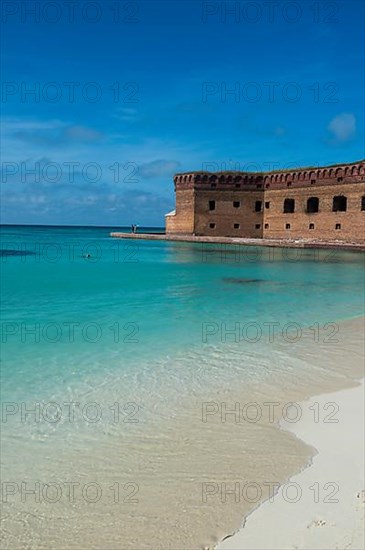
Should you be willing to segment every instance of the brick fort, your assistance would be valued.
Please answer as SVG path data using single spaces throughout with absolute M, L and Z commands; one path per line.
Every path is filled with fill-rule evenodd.
M 178 173 L 174 177 L 176 200 L 176 209 L 166 215 L 166 235 L 180 235 L 277 239 L 290 240 L 304 239 L 328 242 L 338 241 L 360 243 L 364 242 L 365 202 L 365 160 L 351 163 L 312 168 L 305 168 L 268 172 L 239 172 L 235 171 Z

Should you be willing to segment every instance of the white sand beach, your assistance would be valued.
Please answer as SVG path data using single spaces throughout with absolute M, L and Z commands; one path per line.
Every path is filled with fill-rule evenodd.
M 247 517 L 245 524 L 238 532 L 226 538 L 217 546 L 217 550 L 265 550 L 304 549 L 309 550 L 346 549 L 360 550 L 365 548 L 364 529 L 365 486 L 364 479 L 364 378 L 359 386 L 329 394 L 314 397 L 302 404 L 303 415 L 299 421 L 288 428 L 288 423 L 282 424 L 283 429 L 288 429 L 305 442 L 313 446 L 318 452 L 314 457 L 311 465 L 290 479 L 288 483 L 281 487 L 273 499 L 267 501 Z M 318 422 L 314 421 L 314 413 L 318 414 Z M 337 418 L 338 422 L 328 422 Z M 300 495 L 296 503 L 296 494 Z

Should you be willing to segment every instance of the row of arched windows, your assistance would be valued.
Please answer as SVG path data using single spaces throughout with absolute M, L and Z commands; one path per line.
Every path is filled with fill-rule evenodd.
M 338 195 L 333 197 L 332 202 L 332 212 L 340 212 L 347 211 L 347 197 L 343 195 Z M 318 197 L 309 197 L 306 202 L 305 213 L 315 213 L 319 212 L 319 208 L 320 202 Z M 291 198 L 286 198 L 283 203 L 283 213 L 295 213 L 295 199 Z M 257 200 L 254 205 L 255 212 L 261 212 L 263 207 L 263 201 Z M 216 200 L 208 200 L 208 210 L 212 211 L 216 210 Z M 365 195 L 361 197 L 361 210 L 365 212 Z M 233 201 L 233 208 L 237 209 L 241 207 L 241 201 Z M 265 202 L 265 209 L 270 209 L 270 202 Z
M 332 200 L 332 212 L 346 212 L 347 208 L 347 198 L 343 195 L 336 195 Z M 319 197 L 308 197 L 305 210 L 307 214 L 312 214 L 319 211 Z M 295 199 L 285 199 L 283 205 L 283 210 L 284 214 L 293 214 L 295 211 Z M 360 210 L 365 211 L 365 195 L 362 195 L 360 203 Z
M 347 197 L 342 195 L 338 195 L 333 197 L 332 204 L 332 212 L 342 212 L 347 210 Z M 311 197 L 307 199 L 305 213 L 315 213 L 319 212 L 319 197 Z M 285 198 L 283 205 L 283 213 L 295 213 L 295 199 L 289 198 Z M 364 211 L 365 209 L 365 195 L 361 199 L 361 210 Z

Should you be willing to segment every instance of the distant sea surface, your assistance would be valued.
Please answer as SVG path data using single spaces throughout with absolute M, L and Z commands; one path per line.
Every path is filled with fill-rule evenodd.
M 204 403 L 236 403 L 238 399 L 259 402 L 275 396 L 281 401 L 333 387 L 343 378 L 354 379 L 358 374 L 350 369 L 352 346 L 342 340 L 340 327 L 364 315 L 364 253 L 335 250 L 304 250 L 139 240 L 112 240 L 109 233 L 131 228 L 32 226 L 1 226 L 2 318 L 1 396 L 3 404 L 2 478 L 18 488 L 5 505 L 4 528 L 6 548 L 199 548 L 214 543 L 254 505 L 245 501 L 236 506 L 234 514 L 217 499 L 202 500 L 202 483 L 269 476 L 285 479 L 310 456 L 309 448 L 268 424 L 218 422 L 220 405 L 212 405 L 212 423 L 202 421 Z M 21 483 L 38 483 L 64 489 L 61 499 L 22 497 Z M 66 489 L 72 481 L 81 485 L 91 483 L 89 496 L 98 486 L 103 491 L 98 501 L 81 494 L 72 503 Z M 326 357 L 350 346 L 342 371 L 334 358 L 333 369 Z M 164 232 L 161 228 L 138 228 L 139 232 Z M 113 486 L 121 489 L 116 504 Z M 353 345 L 360 345 L 355 333 Z

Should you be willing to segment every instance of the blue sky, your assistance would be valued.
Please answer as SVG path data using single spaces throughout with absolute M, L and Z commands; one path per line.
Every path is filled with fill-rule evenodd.
M 304 165 L 318 165 L 356 160 L 364 157 L 364 5 L 362 1 L 227 2 L 173 1 L 99 2 L 77 1 L 72 7 L 65 2 L 29 2 L 3 2 L 2 71 L 2 223 L 121 225 L 164 225 L 164 213 L 174 208 L 173 173 L 180 171 L 211 169 L 269 170 Z M 39 11 L 30 13 L 36 4 Z

